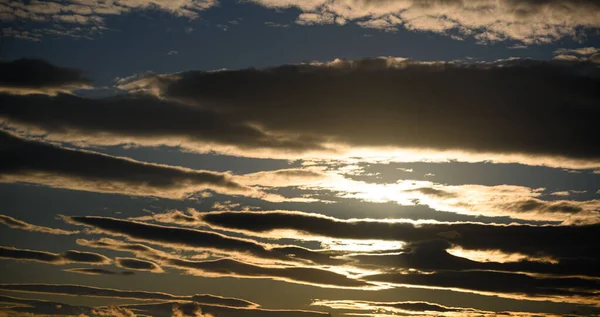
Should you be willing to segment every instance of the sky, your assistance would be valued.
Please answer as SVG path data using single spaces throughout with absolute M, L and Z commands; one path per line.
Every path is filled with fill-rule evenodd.
M 85 0 L 0 0 L 0 317 L 204 317 L 483 316 L 600 316 L 600 133 L 600 2 L 591 0 Z

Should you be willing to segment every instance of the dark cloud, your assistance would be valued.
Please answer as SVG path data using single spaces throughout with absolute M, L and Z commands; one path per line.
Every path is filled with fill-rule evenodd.
M 330 314 L 321 312 L 304 310 L 273 310 L 257 308 L 237 308 L 224 306 L 208 305 L 201 305 L 194 303 L 170 302 L 166 303 L 123 305 L 122 307 L 155 317 L 172 317 L 174 312 L 179 312 L 181 317 L 198 317 L 198 313 L 200 312 L 209 316 L 228 317 L 318 317 L 324 317 L 331 316 Z
M 94 313 L 94 309 L 90 307 L 69 305 L 62 303 L 38 300 L 34 299 L 27 299 L 8 296 L 0 295 L 0 302 L 9 304 L 9 307 L 4 307 L 0 308 L 0 313 L 8 311 L 9 312 L 14 312 L 16 316 L 30 316 L 34 317 L 38 315 L 43 316 L 54 315 L 71 316 L 88 315 L 99 316 Z
M 386 302 L 378 302 L 355 300 L 316 300 L 310 305 L 317 306 L 321 306 L 330 307 L 337 310 L 344 311 L 359 311 L 363 310 L 372 311 L 382 310 L 390 312 L 401 313 L 406 311 L 423 313 L 428 312 L 436 312 L 441 313 L 450 312 L 473 313 L 477 313 L 481 314 L 486 312 L 474 310 L 470 308 L 450 307 L 434 303 L 419 301 Z
M 582 258 L 598 260 L 600 246 L 595 241 L 600 225 L 564 226 L 504 225 L 474 223 L 429 223 L 395 222 L 368 220 L 343 220 L 316 214 L 283 212 L 213 212 L 201 214 L 203 222 L 215 228 L 243 231 L 253 234 L 266 234 L 277 229 L 290 229 L 311 235 L 344 239 L 371 239 L 414 242 L 443 238 L 452 244 L 470 250 L 500 250 L 507 253 L 513 253 L 571 259 Z
M 554 297 L 558 300 L 568 302 L 596 303 L 599 299 L 597 292 L 600 287 L 600 282 L 596 279 L 587 279 L 563 277 L 559 278 L 537 277 L 522 274 L 485 271 L 441 271 L 429 274 L 409 273 L 393 273 L 372 275 L 365 278 L 368 280 L 421 287 L 425 286 L 457 289 L 478 292 L 484 292 L 502 295 L 508 294 L 535 297 Z
M 392 271 L 397 270 L 406 270 L 414 269 L 426 272 L 433 272 L 443 270 L 463 271 L 472 270 L 483 270 L 503 272 L 525 272 L 535 274 L 562 276 L 583 276 L 600 278 L 600 261 L 588 259 L 562 259 L 557 262 L 541 261 L 537 259 L 522 259 L 504 263 L 491 260 L 480 262 L 453 255 L 446 251 L 453 246 L 449 242 L 442 240 L 432 240 L 423 242 L 409 244 L 400 252 L 389 254 L 366 254 L 354 255 L 350 257 L 357 261 L 356 265 L 374 266 L 380 269 Z
M 289 281 L 321 286 L 340 287 L 365 287 L 370 285 L 361 280 L 352 279 L 340 274 L 321 269 L 306 267 L 282 267 L 262 266 L 254 265 L 230 259 L 222 259 L 211 261 L 193 261 L 177 259 L 168 260 L 168 264 L 177 267 L 190 269 L 190 273 L 199 275 L 216 276 L 220 277 L 225 276 L 266 278 Z
M 35 261 L 53 264 L 81 263 L 96 264 L 106 264 L 111 263 L 110 259 L 103 255 L 95 253 L 85 252 L 70 250 L 60 254 L 42 251 L 24 249 L 20 249 L 9 247 L 4 247 L 0 246 L 0 258 L 19 260 L 24 260 Z
M 31 293 L 58 294 L 56 295 L 78 296 L 101 297 L 112 298 L 129 299 L 147 301 L 153 300 L 166 301 L 192 301 L 200 303 L 221 305 L 235 307 L 255 307 L 259 305 L 242 299 L 217 296 L 206 294 L 200 294 L 189 296 L 178 296 L 165 293 L 156 292 L 136 291 L 101 288 L 80 285 L 58 284 L 0 284 L 0 290 L 9 291 Z
M 70 235 L 78 233 L 77 231 L 69 231 L 60 229 L 34 225 L 26 222 L 6 215 L 0 214 L 0 223 L 1 223 L 7 226 L 15 229 L 19 229 L 27 231 L 47 233 L 51 234 L 64 235 Z
M 495 153 L 485 159 L 520 161 L 531 164 L 598 166 L 600 158 L 600 150 L 595 141 L 594 119 L 600 114 L 597 105 L 600 97 L 595 88 L 600 82 L 597 65 L 587 62 L 543 62 L 528 60 L 514 60 L 474 64 L 417 62 L 398 58 L 381 58 L 318 64 L 288 65 L 260 70 L 250 69 L 212 72 L 192 71 L 174 75 L 145 76 L 137 81 L 121 85 L 126 89 L 159 92 L 161 99 L 138 94 L 100 99 L 89 99 L 72 96 L 0 96 L 0 115 L 10 125 L 24 126 L 50 133 L 49 137 L 59 140 L 82 141 L 98 144 L 120 144 L 134 142 L 141 144 L 175 144 L 201 151 L 214 150 L 248 156 L 278 156 L 297 157 L 298 153 L 328 148 L 330 152 L 340 152 L 340 146 L 387 148 L 410 148 L 465 151 L 472 154 Z M 522 154 L 544 156 L 544 160 L 528 159 Z M 556 155 L 572 161 L 549 158 Z M 506 159 L 506 154 L 517 155 Z
M 115 275 L 130 276 L 135 274 L 134 272 L 128 271 L 124 271 L 118 272 L 105 269 L 95 268 L 73 268 L 69 269 L 66 269 L 63 271 L 82 274 L 89 275 Z
M 192 248 L 212 250 L 216 252 L 231 252 L 244 254 L 264 259 L 290 261 L 307 260 L 324 264 L 343 263 L 343 261 L 333 259 L 316 251 L 312 251 L 301 247 L 291 246 L 268 248 L 264 245 L 252 240 L 230 237 L 215 232 L 175 227 L 170 227 L 105 217 L 87 216 L 89 217 L 68 217 L 67 221 L 74 224 L 90 226 L 109 234 L 126 236 L 135 240 L 141 240 L 173 248 Z
M 252 69 L 216 72 L 186 72 L 174 77 L 162 77 L 160 86 L 163 96 L 186 100 L 202 106 L 226 111 L 260 124 L 268 131 L 319 137 L 355 146 L 393 146 L 500 153 L 555 155 L 599 161 L 600 150 L 594 139 L 594 118 L 598 117 L 600 95 L 595 88 L 600 84 L 597 67 L 593 64 L 537 62 L 528 60 L 472 65 L 444 63 L 423 63 L 391 59 L 369 59 L 354 61 L 339 61 L 324 65 L 291 65 L 261 70 Z
M 8 62 L 0 60 L 0 92 L 5 92 L 18 94 L 33 93 L 45 93 L 54 94 L 58 92 L 66 92 L 78 88 L 86 87 L 91 81 L 85 78 L 80 70 L 55 66 L 43 60 L 33 59 L 20 59 Z
M 116 258 L 115 261 L 116 265 L 123 268 L 128 269 L 143 271 L 148 271 L 158 273 L 162 273 L 163 271 L 160 266 L 155 263 L 148 261 L 138 259 L 130 258 Z
M 251 189 L 235 182 L 226 174 L 147 163 L 86 151 L 74 150 L 20 138 L 0 130 L 0 155 L 4 159 L 0 169 L 0 182 L 29 182 L 64 188 L 134 195 L 151 195 L 165 197 L 181 197 L 195 191 L 207 189 L 233 194 L 253 193 Z
M 135 142 L 143 144 L 169 144 L 200 148 L 212 145 L 233 146 L 249 149 L 266 149 L 295 150 L 299 151 L 319 147 L 308 139 L 279 137 L 267 134 L 249 122 L 242 121 L 228 114 L 186 105 L 150 96 L 136 95 L 121 96 L 98 99 L 91 99 L 71 95 L 61 94 L 53 97 L 40 95 L 26 96 L 0 95 L 0 117 L 11 123 L 42 130 L 59 135 L 63 135 L 63 139 L 70 140 L 88 141 L 93 143 L 114 144 Z

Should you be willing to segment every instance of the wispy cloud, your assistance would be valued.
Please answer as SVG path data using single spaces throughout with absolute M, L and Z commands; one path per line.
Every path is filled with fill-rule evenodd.
M 12 228 L 17 229 L 34 232 L 38 232 L 59 235 L 71 235 L 79 233 L 78 231 L 74 231 L 64 230 L 56 228 L 52 228 L 43 226 L 34 225 L 26 222 L 6 215 L 0 214 L 0 223 Z
M 73 263 L 83 263 L 101 265 L 109 264 L 113 261 L 101 254 L 71 250 L 70 250 L 60 254 L 42 251 L 23 249 L 16 249 L 18 248 L 0 246 L 0 258 L 18 260 L 34 261 L 58 265 Z

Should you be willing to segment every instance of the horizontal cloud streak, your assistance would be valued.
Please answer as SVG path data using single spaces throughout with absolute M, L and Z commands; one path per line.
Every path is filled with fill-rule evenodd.
M 207 171 L 201 171 L 178 167 L 141 162 L 126 158 L 120 158 L 93 152 L 68 149 L 39 142 L 22 139 L 4 131 L 0 131 L 0 141 L 2 145 L 0 152 L 3 158 L 3 163 L 0 167 L 0 182 L 26 182 L 37 183 L 55 187 L 102 192 L 135 195 L 147 195 L 171 198 L 180 198 L 195 191 L 209 189 L 228 194 L 256 194 L 254 190 L 233 181 L 229 175 Z
M 118 275 L 127 276 L 134 275 L 134 272 L 128 271 L 124 271 L 118 272 L 105 269 L 95 268 L 72 268 L 70 269 L 66 269 L 63 271 L 68 272 L 69 272 L 88 275 Z
M 123 290 L 93 287 L 81 285 L 59 284 L 0 284 L 0 289 L 6 291 L 30 293 L 53 294 L 71 296 L 101 297 L 127 299 L 146 301 L 194 301 L 199 303 L 221 305 L 235 307 L 257 307 L 258 304 L 241 299 L 204 294 L 200 294 L 189 296 L 178 296 L 166 293 L 141 291 Z
M 302 238 L 304 234 L 310 236 L 346 239 L 386 240 L 412 242 L 425 241 L 435 239 L 445 239 L 451 243 L 466 249 L 481 250 L 500 250 L 510 253 L 519 253 L 529 255 L 543 255 L 560 258 L 587 258 L 598 259 L 599 250 L 594 238 L 600 225 L 568 226 L 497 225 L 493 224 L 471 223 L 418 222 L 385 220 L 354 219 L 343 220 L 316 214 L 297 212 L 273 211 L 271 212 L 212 212 L 202 214 L 202 221 L 213 228 L 237 231 L 251 235 L 260 235 L 282 238 L 275 230 L 294 230 L 299 232 L 298 238 Z
M 168 264 L 179 268 L 188 269 L 191 274 L 203 276 L 216 277 L 231 276 L 236 277 L 259 278 L 266 278 L 313 285 L 317 286 L 355 288 L 373 286 L 361 280 L 352 279 L 340 274 L 321 269 L 306 267 L 283 267 L 259 266 L 228 259 L 221 259 L 213 261 L 194 261 L 174 259 L 168 261 Z
M 59 235 L 70 235 L 77 234 L 79 231 L 71 231 L 54 228 L 47 227 L 34 225 L 12 217 L 6 215 L 0 214 L 0 223 L 12 228 L 17 229 L 34 232 L 38 232 Z
M 300 247 L 292 246 L 281 246 L 261 244 L 252 240 L 231 237 L 211 231 L 179 228 L 156 225 L 107 217 L 89 216 L 85 217 L 70 217 L 64 218 L 70 223 L 92 227 L 103 233 L 120 236 L 125 236 L 131 239 L 144 241 L 171 248 L 186 248 L 200 250 L 210 250 L 216 252 L 223 252 L 237 255 L 243 258 L 250 256 L 256 260 L 265 259 L 288 262 L 307 261 L 323 264 L 337 264 L 345 262 L 334 259 L 324 254 Z
M 252 157 L 362 157 L 379 154 L 406 161 L 425 159 L 443 161 L 454 158 L 466 161 L 492 161 L 581 168 L 600 167 L 600 153 L 594 143 L 593 118 L 597 117 L 599 96 L 594 92 L 600 77 L 596 64 L 589 62 L 548 62 L 528 60 L 507 60 L 488 63 L 468 64 L 457 62 L 421 62 L 400 58 L 377 58 L 360 60 L 290 65 L 270 68 L 210 72 L 194 71 L 168 75 L 150 75 L 120 83 L 120 87 L 131 92 L 157 93 L 161 98 L 131 94 L 127 96 L 92 99 L 70 96 L 1 96 L 0 115 L 8 126 L 46 133 L 48 139 L 93 144 L 110 144 L 179 145 L 200 152 L 214 151 Z
M 142 271 L 146 271 L 156 273 L 163 273 L 164 271 L 155 263 L 148 261 L 138 259 L 130 258 L 116 258 L 115 261 L 116 265 L 122 268 L 135 270 Z
M 84 263 L 102 265 L 111 263 L 112 261 L 104 255 L 94 253 L 70 250 L 60 254 L 42 251 L 24 249 L 20 249 L 0 246 L 0 258 L 8 259 L 34 261 L 59 265 L 71 263 Z

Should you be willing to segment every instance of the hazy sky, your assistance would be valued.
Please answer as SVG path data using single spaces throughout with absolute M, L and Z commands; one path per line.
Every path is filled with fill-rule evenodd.
M 600 133 L 600 2 L 590 0 L 537 1 L 533 0 L 81 0 L 30 1 L 0 0 L 0 316 L 174 317 L 467 316 L 600 316 Z

